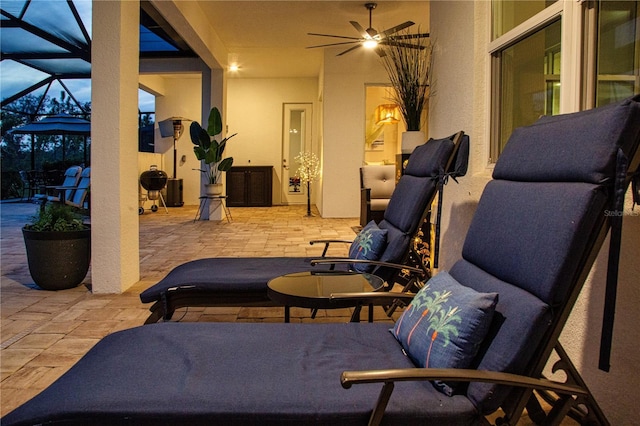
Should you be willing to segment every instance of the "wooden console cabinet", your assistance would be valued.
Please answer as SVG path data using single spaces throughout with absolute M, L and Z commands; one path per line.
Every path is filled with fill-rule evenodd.
M 226 192 L 227 198 L 226 203 L 228 207 L 268 207 L 272 206 L 272 184 L 273 166 L 240 166 L 231 168 L 226 174 Z

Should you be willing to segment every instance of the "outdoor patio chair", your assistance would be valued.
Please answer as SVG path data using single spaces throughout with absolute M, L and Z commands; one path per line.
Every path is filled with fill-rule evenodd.
M 65 200 L 65 204 L 81 209 L 88 208 L 88 199 L 90 187 L 91 175 L 91 168 L 87 167 L 82 171 L 80 179 L 76 187 L 74 188 L 72 197 Z
M 384 219 L 384 212 L 387 207 L 395 186 L 396 165 L 367 165 L 360 168 L 360 226 L 363 227 L 372 220 L 379 222 Z
M 72 198 L 75 191 L 81 178 L 82 168 L 79 166 L 71 166 L 64 172 L 64 179 L 61 185 L 51 185 L 44 187 L 48 191 L 52 191 L 57 195 L 37 194 L 33 197 L 35 201 L 41 203 L 42 206 L 48 202 L 61 202 L 62 199 L 67 200 Z
M 242 425 L 322 424 L 333 425 L 380 424 L 487 425 L 486 416 L 501 408 L 505 412 L 500 424 L 516 424 L 525 406 L 535 407 L 533 389 L 549 390 L 556 396 L 548 413 L 534 412 L 538 423 L 558 424 L 568 413 L 584 424 L 607 424 L 606 418 L 559 345 L 558 337 L 611 224 L 607 210 L 618 209 L 629 180 L 627 170 L 637 170 L 640 163 L 640 96 L 623 103 L 589 111 L 543 119 L 532 126 L 515 130 L 495 166 L 493 177 L 484 190 L 463 245 L 462 258 L 446 271 L 430 279 L 390 331 L 386 323 L 296 323 L 160 323 L 112 333 L 97 344 L 73 367 L 45 391 L 1 419 L 4 426 L 43 424 L 149 424 L 194 425 L 217 424 Z M 563 382 L 544 379 L 541 372 L 555 346 L 561 358 L 557 366 L 567 374 Z M 374 292 L 367 298 L 406 297 L 412 295 Z M 411 342 L 407 330 L 418 329 Z M 433 315 L 421 315 L 429 308 Z
M 420 266 L 411 268 L 407 261 L 411 247 L 410 242 L 429 210 L 438 188 L 450 166 L 457 163 L 455 159 L 459 146 L 464 143 L 468 144 L 468 137 L 462 131 L 443 139 L 432 139 L 415 150 L 409 160 L 406 172 L 397 184 L 382 222 L 360 232 L 374 232 L 380 239 L 376 248 L 355 259 L 334 259 L 332 264 L 311 265 L 312 258 L 300 257 L 211 258 L 195 260 L 178 266 L 159 282 L 140 294 L 142 303 L 153 303 L 147 323 L 154 323 L 161 319 L 169 320 L 177 308 L 196 306 L 277 306 L 268 298 L 267 283 L 272 279 L 289 273 L 328 269 L 346 270 L 353 266 L 358 272 L 371 272 L 380 277 L 391 287 L 398 275 L 414 274 L 405 280 L 410 282 L 415 277 L 424 275 L 426 269 Z M 323 258 L 329 243 L 347 243 L 351 242 L 330 240 L 310 242 L 313 244 L 325 244 Z
M 21 200 L 25 198 L 25 192 L 27 195 L 27 200 L 30 201 L 35 194 L 38 188 L 34 183 L 33 179 L 31 179 L 28 172 L 24 170 L 20 170 L 19 173 L 22 185 L 21 192 Z

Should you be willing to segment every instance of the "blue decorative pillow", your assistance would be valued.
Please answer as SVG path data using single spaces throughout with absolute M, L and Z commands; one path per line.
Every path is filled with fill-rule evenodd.
M 468 368 L 477 353 L 488 331 L 498 299 L 498 293 L 480 293 L 459 283 L 446 272 L 442 271 L 428 281 L 424 287 L 419 291 L 391 330 L 408 355 L 417 366 L 429 368 Z M 451 396 L 457 383 L 448 384 L 436 380 L 433 386 Z
M 378 260 L 385 248 L 387 243 L 386 237 L 387 233 L 387 229 L 380 229 L 373 219 L 360 231 L 351 245 L 349 251 L 349 258 L 363 260 Z M 350 266 L 354 270 L 363 273 L 371 272 L 374 268 L 374 265 L 361 264 L 355 263 Z

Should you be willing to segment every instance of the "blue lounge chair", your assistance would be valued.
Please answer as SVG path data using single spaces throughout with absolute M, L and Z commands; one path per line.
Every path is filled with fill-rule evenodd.
M 290 273 L 335 268 L 345 270 L 352 266 L 353 262 L 326 264 L 315 266 L 311 264 L 312 258 L 298 257 L 255 257 L 251 258 L 211 258 L 195 260 L 178 266 L 159 282 L 140 294 L 142 303 L 153 303 L 147 323 L 154 323 L 161 319 L 169 320 L 177 308 L 188 306 L 274 306 L 267 293 L 268 280 Z M 377 226 L 386 231 L 386 242 L 381 253 L 368 257 L 368 260 L 383 262 L 375 266 L 372 273 L 383 278 L 390 288 L 401 272 L 400 266 L 406 266 L 412 238 L 428 213 L 440 184 L 450 167 L 455 176 L 456 167 L 467 166 L 468 148 L 462 150 L 464 158 L 457 159 L 456 155 L 461 145 L 468 146 L 468 136 L 459 132 L 451 137 L 442 139 L 432 139 L 415 150 L 410 157 L 404 174 L 398 182 L 382 221 Z M 424 274 L 424 269 L 403 267 L 405 271 Z M 326 244 L 340 241 L 320 241 Z
M 313 324 L 165 323 L 142 326 L 108 335 L 47 390 L 1 419 L 4 426 L 43 424 L 266 425 L 299 424 L 352 425 L 356 424 L 415 425 L 420 424 L 457 425 L 488 424 L 485 417 L 502 407 L 502 424 L 516 424 L 525 407 L 536 407 L 534 389 L 554 392 L 549 413 L 534 410 L 537 423 L 558 424 L 567 413 L 583 424 L 607 424 L 607 419 L 556 341 L 611 224 L 606 212 L 616 208 L 629 180 L 624 164 L 636 171 L 640 164 L 640 96 L 621 104 L 547 119 L 515 131 L 495 167 L 493 180 L 486 186 L 464 243 L 462 257 L 447 273 L 441 272 L 426 282 L 390 332 L 389 325 L 381 323 Z M 544 379 L 541 373 L 554 347 L 561 359 L 557 365 L 568 375 L 563 383 Z M 377 292 L 366 297 L 408 298 L 412 295 Z M 444 345 L 433 330 L 450 337 Z M 420 367 L 426 347 L 428 368 Z M 456 306 L 443 309 L 450 300 L 456 300 Z M 422 315 L 427 305 L 434 315 Z M 470 339 L 467 344 L 456 337 L 463 335 Z M 414 328 L 422 332 L 411 335 Z

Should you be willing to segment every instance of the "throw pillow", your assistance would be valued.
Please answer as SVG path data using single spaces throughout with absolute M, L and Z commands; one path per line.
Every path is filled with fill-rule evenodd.
M 477 353 L 488 331 L 498 299 L 497 293 L 480 293 L 459 283 L 446 272 L 442 271 L 428 281 L 415 297 L 391 330 L 408 355 L 417 366 L 429 368 L 468 368 Z M 434 387 L 451 396 L 457 383 L 448 384 L 440 381 L 434 381 Z
M 386 246 L 387 242 L 386 238 L 387 230 L 379 228 L 373 219 L 360 231 L 351 245 L 349 251 L 349 258 L 361 260 L 378 260 Z M 370 272 L 374 269 L 374 265 L 362 264 L 355 263 L 350 266 L 354 270 L 361 273 L 366 273 Z

